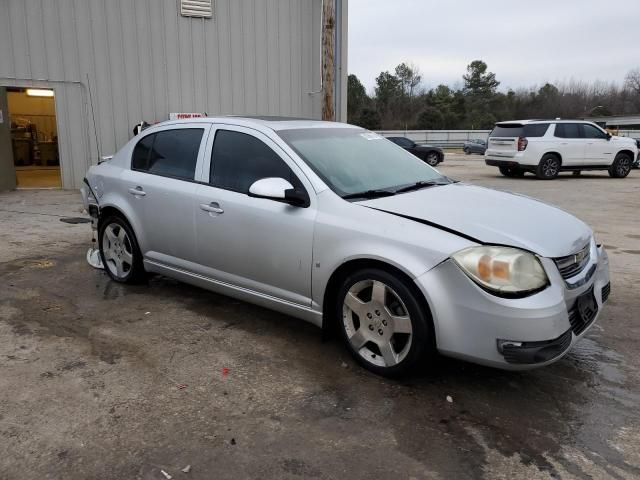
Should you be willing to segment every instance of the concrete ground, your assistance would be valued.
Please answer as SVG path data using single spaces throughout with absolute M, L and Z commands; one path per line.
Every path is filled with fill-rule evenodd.
M 599 242 L 606 244 L 611 259 L 612 295 L 598 323 L 567 357 L 550 367 L 525 373 L 510 373 L 442 358 L 426 373 L 399 382 L 376 377 L 357 367 L 337 340 L 322 343 L 318 329 L 291 318 L 160 277 L 136 287 L 118 285 L 86 264 L 85 255 L 90 239 L 89 226 L 62 223 L 59 218 L 79 216 L 79 198 L 75 191 L 19 191 L 0 195 L 0 479 L 164 479 L 161 469 L 177 479 L 300 478 L 336 479 L 431 478 L 640 478 L 640 223 L 640 170 L 623 180 L 611 179 L 605 172 L 541 182 L 529 177 L 509 180 L 483 164 L 480 156 L 448 156 L 440 171 L 457 179 L 533 196 L 558 205 L 593 225 Z M 190 474 L 180 471 L 191 464 Z

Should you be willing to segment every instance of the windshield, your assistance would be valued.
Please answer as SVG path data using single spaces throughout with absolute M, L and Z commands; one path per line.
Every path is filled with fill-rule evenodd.
M 345 196 L 363 192 L 382 190 L 396 190 L 402 187 L 420 182 L 449 182 L 446 178 L 421 160 L 405 150 L 375 133 L 360 128 L 309 128 L 277 131 L 277 133 L 327 184 L 338 195 Z

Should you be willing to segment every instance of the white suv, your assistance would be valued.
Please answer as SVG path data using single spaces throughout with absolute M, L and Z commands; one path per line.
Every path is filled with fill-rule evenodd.
M 531 172 L 541 179 L 554 179 L 560 171 L 572 171 L 577 175 L 583 170 L 608 170 L 610 177 L 623 178 L 627 176 L 638 156 L 638 147 L 634 139 L 623 137 L 613 136 L 594 123 L 576 120 L 526 120 L 520 121 L 498 122 L 490 134 L 484 160 L 487 165 L 499 167 L 501 173 L 506 176 L 513 177 L 523 176 L 526 172 Z

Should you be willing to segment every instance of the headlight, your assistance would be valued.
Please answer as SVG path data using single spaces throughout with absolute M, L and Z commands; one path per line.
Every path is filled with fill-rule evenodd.
M 483 287 L 500 295 L 517 295 L 542 289 L 548 284 L 548 278 L 538 258 L 531 253 L 514 248 L 495 246 L 483 246 L 464 249 L 454 254 L 453 259 L 470 278 Z

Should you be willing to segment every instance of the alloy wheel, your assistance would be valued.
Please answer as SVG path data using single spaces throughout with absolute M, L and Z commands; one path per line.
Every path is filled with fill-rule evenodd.
M 555 177 L 558 173 L 558 163 L 556 159 L 552 158 L 547 158 L 543 164 L 543 168 L 542 169 L 545 176 L 546 177 Z
M 631 163 L 628 157 L 624 156 L 624 157 L 621 156 L 618 161 L 616 167 L 616 173 L 621 177 L 625 177 L 630 172 L 631 168 Z
M 118 278 L 123 279 L 128 275 L 132 268 L 133 264 L 133 250 L 130 238 L 124 228 L 119 223 L 110 223 L 104 230 L 102 241 L 102 248 L 105 264 L 112 274 Z
M 348 290 L 343 303 L 343 321 L 348 340 L 351 346 L 364 360 L 378 367 L 392 367 L 403 361 L 409 352 L 413 336 L 413 331 L 411 319 L 405 304 L 394 290 L 383 282 L 376 280 L 364 280 L 356 283 Z
M 426 158 L 426 162 L 431 166 L 436 166 L 438 163 L 438 155 L 435 153 L 432 152 L 428 154 Z

